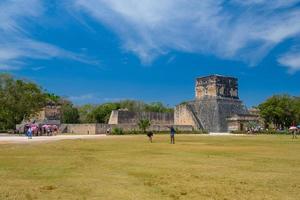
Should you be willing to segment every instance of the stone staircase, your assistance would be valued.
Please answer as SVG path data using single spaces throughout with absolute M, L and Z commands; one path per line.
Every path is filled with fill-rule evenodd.
M 200 119 L 197 117 L 197 114 L 195 110 L 194 106 L 190 105 L 192 104 L 187 104 L 187 109 L 190 113 L 196 126 L 198 130 L 202 130 L 204 129 Z

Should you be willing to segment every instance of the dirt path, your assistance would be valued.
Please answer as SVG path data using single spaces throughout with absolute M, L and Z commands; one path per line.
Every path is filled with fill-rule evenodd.
M 4 135 L 0 135 L 0 144 L 9 143 L 28 143 L 39 142 L 56 141 L 60 140 L 77 139 L 93 139 L 105 137 L 107 135 L 66 135 L 48 136 L 42 136 L 34 137 L 31 139 L 29 139 L 25 136 L 16 136 Z
M 33 137 L 32 139 L 28 139 L 25 135 L 19 136 L 4 134 L 0 134 L 0 144 L 13 143 L 27 143 L 42 142 L 57 141 L 61 140 L 80 139 L 94 139 L 107 137 L 105 138 L 116 138 L 123 137 L 121 138 L 130 137 L 135 137 L 135 135 L 114 136 L 98 135 L 67 135 L 47 136 L 43 136 Z M 197 136 L 204 137 L 208 137 L 213 136 L 211 137 L 220 136 L 245 136 L 247 135 L 239 134 L 219 133 L 211 133 L 209 134 L 205 134 L 199 135 Z M 186 134 L 190 136 L 192 135 L 188 134 Z

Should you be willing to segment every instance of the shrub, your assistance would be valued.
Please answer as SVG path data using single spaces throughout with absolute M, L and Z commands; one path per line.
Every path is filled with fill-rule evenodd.
M 149 119 L 140 119 L 138 123 L 138 125 L 141 131 L 144 131 L 142 132 L 146 133 L 146 129 L 150 127 L 151 124 Z
M 124 135 L 123 129 L 121 128 L 116 127 L 112 129 L 112 135 Z

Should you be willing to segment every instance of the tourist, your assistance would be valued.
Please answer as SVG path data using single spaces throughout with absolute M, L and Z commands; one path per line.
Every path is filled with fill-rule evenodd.
M 292 132 L 293 136 L 293 139 L 297 139 L 297 130 L 293 130 Z
M 176 132 L 173 126 L 171 126 L 170 129 L 170 134 L 171 144 L 175 144 L 175 134 Z
M 47 134 L 45 135 L 50 136 L 52 135 L 52 133 L 51 128 L 49 124 L 46 129 Z
M 111 131 L 111 130 L 110 126 L 108 129 L 107 127 L 106 134 L 109 135 Z
M 147 134 L 148 137 L 150 142 L 152 143 L 152 139 L 153 135 L 154 135 L 152 131 L 149 131 Z
M 297 134 L 298 128 L 297 127 L 293 125 L 293 126 L 290 127 L 289 130 L 292 134 L 293 135 L 293 139 L 296 139 L 297 138 Z
M 28 139 L 32 139 L 32 129 L 30 125 L 27 131 L 27 133 Z

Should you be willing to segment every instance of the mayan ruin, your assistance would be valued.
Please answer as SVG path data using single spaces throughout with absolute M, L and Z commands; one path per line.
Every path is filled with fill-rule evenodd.
M 191 125 L 197 129 L 203 129 L 212 132 L 226 132 L 238 130 L 244 130 L 243 123 L 247 123 L 250 121 L 257 121 L 257 116 L 249 113 L 247 109 L 239 98 L 238 93 L 238 82 L 237 78 L 218 75 L 211 75 L 209 76 L 197 78 L 195 88 L 195 100 L 186 102 L 176 106 L 174 116 L 174 125 Z M 238 125 L 234 127 L 233 123 L 238 123 Z M 237 117 L 234 120 L 233 117 Z
M 208 75 L 210 76 L 201 77 L 196 79 L 195 90 L 195 100 L 185 102 L 175 106 L 174 113 L 144 112 L 132 112 L 125 109 L 114 110 L 111 112 L 109 120 L 107 124 L 61 124 L 59 120 L 60 118 L 60 108 L 53 105 L 47 105 L 44 109 L 31 119 L 31 121 L 35 121 L 41 126 L 45 124 L 55 124 L 60 126 L 60 132 L 78 132 L 86 134 L 105 134 L 107 129 L 116 127 L 121 128 L 127 131 L 138 130 L 138 122 L 142 119 L 148 119 L 151 124 L 148 130 L 160 131 L 164 131 L 168 130 L 167 126 L 173 126 L 180 130 L 188 131 L 199 130 L 211 132 L 222 132 L 245 131 L 249 122 L 259 123 L 258 115 L 248 111 L 246 107 L 239 98 L 238 93 L 238 78 L 230 77 L 219 75 Z M 23 125 L 22 124 L 17 126 L 17 128 Z

